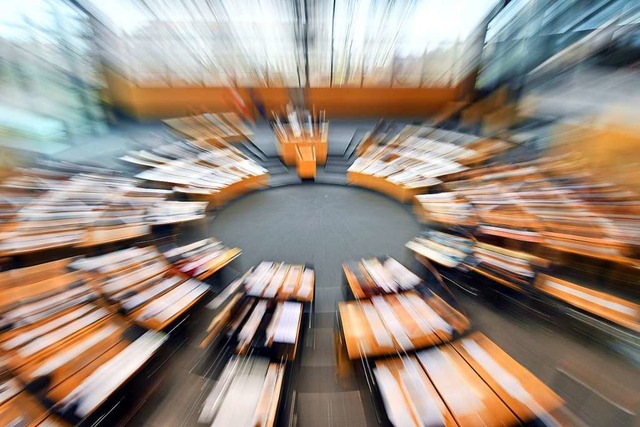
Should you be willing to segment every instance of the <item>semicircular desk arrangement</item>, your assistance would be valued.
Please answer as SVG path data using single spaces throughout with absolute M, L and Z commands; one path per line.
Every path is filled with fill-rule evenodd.
M 219 283 L 204 283 L 240 256 L 240 249 L 227 247 L 214 237 L 179 247 L 173 241 L 181 224 L 204 219 L 209 206 L 217 207 L 247 191 L 264 186 L 268 177 L 267 171 L 227 142 L 221 132 L 215 138 L 167 141 L 127 153 L 121 160 L 143 170 L 130 173 L 99 167 L 46 160 L 34 167 L 17 169 L 0 185 L 0 253 L 3 270 L 0 274 L 0 369 L 1 378 L 0 425 L 55 425 L 103 423 L 128 399 L 131 384 L 162 363 L 162 349 L 169 336 L 208 294 L 219 293 Z
M 104 420 L 101 408 L 126 401 L 126 385 L 159 363 L 165 342 L 191 311 L 212 294 L 216 295 L 206 306 L 215 314 L 201 345 L 205 354 L 214 344 L 222 356 L 216 383 L 200 414 L 201 423 L 273 426 L 288 398 L 282 395 L 308 321 L 313 323 L 315 275 L 312 265 L 263 262 L 225 287 L 210 282 L 242 252 L 211 238 L 180 246 L 174 240 L 179 224 L 204 218 L 208 209 L 220 207 L 235 197 L 266 186 L 269 172 L 230 143 L 250 133 L 235 116 L 205 115 L 168 121 L 174 132 L 190 139 L 141 146 L 120 158 L 137 169 L 127 178 L 120 171 L 56 162 L 19 170 L 0 187 L 0 249 L 7 271 L 0 272 L 1 421 L 5 424 L 53 425 Z M 607 291 L 619 288 L 638 274 L 640 206 L 636 194 L 599 181 L 563 157 L 521 162 L 507 161 L 512 143 L 428 127 L 408 126 L 395 136 L 370 134 L 355 151 L 359 155 L 347 172 L 347 181 L 414 204 L 416 216 L 430 227 L 406 245 L 431 272 L 422 279 L 394 258 L 374 258 L 344 263 L 346 302 L 339 303 L 340 333 L 349 359 L 358 360 L 387 421 L 395 425 L 511 425 L 537 420 L 559 422 L 562 399 L 472 326 L 445 282 L 522 296 L 523 304 L 550 306 L 581 321 L 604 323 L 628 342 L 637 342 L 640 311 L 635 303 Z M 607 290 L 594 290 L 577 268 L 606 278 Z M 605 260 L 607 271 L 583 268 L 592 259 Z M 239 398 L 248 410 L 239 415 L 235 410 Z
M 627 189 L 608 183 L 606 178 L 594 174 L 569 157 L 554 156 L 519 162 L 508 154 L 513 145 L 501 140 L 481 138 L 428 127 L 407 126 L 397 135 L 369 143 L 348 171 L 348 183 L 379 191 L 403 202 L 413 202 L 417 216 L 428 228 L 405 245 L 440 281 L 439 289 L 446 289 L 443 280 L 484 296 L 506 295 L 508 300 L 558 318 L 558 322 L 576 322 L 613 348 L 640 349 L 640 308 L 634 283 L 640 279 L 640 197 Z M 372 394 L 380 395 L 388 420 L 395 425 L 472 425 L 480 419 L 484 425 L 510 425 L 537 420 L 554 423 L 568 422 L 560 398 L 478 331 L 460 337 L 462 331 L 440 312 L 439 328 L 425 322 L 429 297 L 416 298 L 416 289 L 406 289 L 407 278 L 400 280 L 389 268 L 393 261 L 371 259 L 343 265 L 349 295 L 356 301 L 340 304 L 342 336 L 350 359 L 362 359 L 366 378 L 375 386 Z M 425 330 L 435 335 L 426 340 Z M 434 350 L 419 350 L 438 344 Z
M 214 274 L 238 256 L 240 249 L 227 247 L 211 239 L 186 247 L 167 247 L 164 256 L 155 245 L 128 248 L 95 256 L 69 258 L 0 273 L 0 346 L 3 356 L 2 368 L 14 374 L 3 373 L 13 388 L 18 384 L 37 399 L 30 411 L 21 418 L 16 415 L 23 403 L 8 398 L 2 402 L 0 416 L 11 426 L 11 421 L 22 420 L 25 425 L 37 425 L 51 414 L 56 421 L 53 425 L 64 424 L 59 418 L 75 423 L 101 417 L 99 409 L 108 401 L 122 399 L 123 388 L 139 371 L 152 364 L 156 354 L 167 338 L 167 333 L 203 298 L 212 291 L 212 286 L 194 278 Z M 181 260 L 172 265 L 169 260 L 176 257 Z
M 348 182 L 375 189 L 404 202 L 413 201 L 415 214 L 428 228 L 406 245 L 419 260 L 435 262 L 448 282 L 463 285 L 471 284 L 475 292 L 497 291 L 537 310 L 544 310 L 592 326 L 604 340 L 640 348 L 640 308 L 634 283 L 640 278 L 640 197 L 632 191 L 614 184 L 584 168 L 580 162 L 567 156 L 544 156 L 525 161 L 518 161 L 508 154 L 513 145 L 500 140 L 481 138 L 426 127 L 408 126 L 392 139 L 371 144 L 348 170 Z

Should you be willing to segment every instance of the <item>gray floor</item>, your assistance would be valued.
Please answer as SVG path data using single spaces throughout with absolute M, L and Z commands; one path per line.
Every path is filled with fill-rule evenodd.
M 397 257 L 404 256 L 404 244 L 419 231 L 419 225 L 409 211 L 402 206 L 383 196 L 363 189 L 325 185 L 299 185 L 267 190 L 251 194 L 221 210 L 214 219 L 207 232 L 216 236 L 227 244 L 237 246 L 243 249 L 242 263 L 245 268 L 256 264 L 263 260 L 284 261 L 295 263 L 313 263 L 317 270 L 316 311 L 324 313 L 334 313 L 341 288 L 341 265 L 345 260 L 387 254 Z
M 380 195 L 356 188 L 307 184 L 256 192 L 231 203 L 207 220 L 185 227 L 181 238 L 187 240 L 215 235 L 227 243 L 243 248 L 239 272 L 264 259 L 314 263 L 317 271 L 316 314 L 315 327 L 307 334 L 301 356 L 300 374 L 294 384 L 298 425 L 376 425 L 370 406 L 370 398 L 354 378 L 337 376 L 333 330 L 336 304 L 340 299 L 340 265 L 344 260 L 387 253 L 401 259 L 408 259 L 402 245 L 420 229 L 408 208 Z M 579 336 L 561 325 L 554 325 L 536 320 L 526 312 L 510 312 L 469 295 L 457 292 L 476 329 L 486 334 L 507 352 L 560 394 L 583 421 L 596 426 L 638 426 L 636 414 L 640 408 L 640 370 L 630 360 L 604 347 L 588 336 Z M 180 341 L 161 368 L 164 380 L 153 389 L 135 416 L 126 424 L 158 426 L 195 425 L 204 396 L 214 383 L 197 368 L 207 363 L 210 357 L 197 348 L 203 329 L 212 316 L 204 309 L 191 317 L 194 327 Z M 55 156 L 64 160 L 112 162 L 132 144 L 127 137 L 150 138 L 150 133 L 162 130 L 157 124 L 124 127 L 106 139 L 88 141 Z M 354 132 L 373 125 L 375 120 L 337 121 L 332 127 L 330 141 L 337 153 L 347 145 Z M 257 125 L 254 141 L 266 154 L 275 154 L 275 147 L 269 126 L 263 123 Z

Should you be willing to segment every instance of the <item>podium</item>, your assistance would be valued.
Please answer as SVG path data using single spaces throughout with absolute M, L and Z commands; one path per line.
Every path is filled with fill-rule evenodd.
M 299 177 L 303 179 L 315 179 L 316 175 L 316 163 L 317 161 L 314 147 L 305 145 L 301 146 L 299 144 L 296 148 L 296 164 Z
M 309 147 L 313 148 L 315 153 L 316 163 L 322 165 L 326 164 L 327 157 L 328 135 L 328 122 L 322 122 L 319 127 L 319 132 L 312 135 L 304 131 L 295 136 L 289 126 L 284 127 L 276 133 L 278 147 L 278 151 L 284 163 L 289 166 L 296 165 L 297 151 L 297 147 Z

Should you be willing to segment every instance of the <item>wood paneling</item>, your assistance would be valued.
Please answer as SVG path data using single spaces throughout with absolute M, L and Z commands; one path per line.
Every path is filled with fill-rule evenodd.
M 315 106 L 316 109 L 325 109 L 330 117 L 385 116 L 425 116 L 434 114 L 444 107 L 447 103 L 458 99 L 458 88 L 377 88 L 373 87 L 359 88 L 310 88 L 308 95 L 309 107 Z M 138 119 L 164 118 L 204 112 L 222 112 L 235 110 L 230 89 L 225 87 L 139 87 L 113 72 L 106 72 L 109 91 L 114 105 L 119 111 Z M 289 100 L 288 88 L 255 88 L 252 93 L 264 103 L 266 111 L 282 109 Z M 246 102 L 250 102 L 250 92 L 246 87 L 237 90 Z

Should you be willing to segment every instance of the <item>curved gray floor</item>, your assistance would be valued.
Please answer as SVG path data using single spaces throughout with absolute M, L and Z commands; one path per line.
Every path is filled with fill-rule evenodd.
M 380 256 L 386 253 L 401 260 L 407 255 L 403 245 L 418 233 L 420 227 L 408 208 L 384 196 L 360 188 L 329 185 L 296 185 L 266 190 L 254 193 L 230 204 L 219 212 L 210 225 L 209 234 L 217 237 L 228 245 L 242 248 L 241 266 L 243 270 L 264 260 L 283 261 L 294 263 L 312 263 L 316 270 L 316 312 L 335 313 L 337 299 L 341 294 L 341 265 L 344 261 L 370 256 Z

